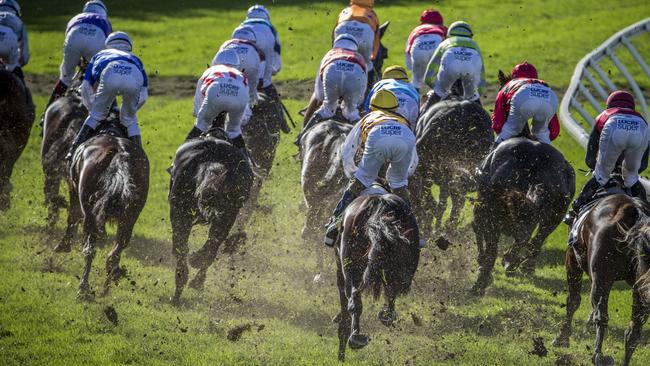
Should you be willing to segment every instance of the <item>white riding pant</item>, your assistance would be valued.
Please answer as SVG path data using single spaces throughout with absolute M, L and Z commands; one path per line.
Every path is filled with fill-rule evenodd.
M 253 28 L 256 38 L 256 45 L 265 53 L 266 61 L 263 69 L 262 78 L 263 80 L 262 87 L 266 88 L 272 84 L 272 76 L 281 70 L 281 59 L 279 54 L 274 50 L 276 39 L 269 27 L 263 24 L 252 24 L 248 26 Z M 256 83 L 251 87 L 257 87 Z
M 434 85 L 434 92 L 443 99 L 450 94 L 453 84 L 460 79 L 462 83 L 464 94 L 463 98 L 467 100 L 477 100 L 480 96 L 478 90 L 481 80 L 481 74 L 483 65 L 481 56 L 477 50 L 460 47 L 454 47 L 447 50 L 441 58 L 440 65 Z
M 389 90 L 397 97 L 398 101 L 398 106 L 397 113 L 407 119 L 413 128 L 416 124 L 419 116 L 419 109 L 420 107 L 417 100 L 413 99 L 413 97 L 407 93 L 402 89 L 394 88 L 386 88 Z
M 205 132 L 211 127 L 214 119 L 222 112 L 226 112 L 227 116 L 224 126 L 228 138 L 235 138 L 242 134 L 241 127 L 247 123 L 251 113 L 248 103 L 248 88 L 244 83 L 239 80 L 226 78 L 216 80 L 205 90 L 205 94 L 197 93 L 202 99 L 198 104 L 195 99 L 195 105 L 200 105 L 196 114 L 196 118 L 195 127 Z
M 233 50 L 238 54 L 242 72 L 247 77 L 249 84 L 249 103 L 251 107 L 255 106 L 258 100 L 257 87 L 263 78 L 265 69 L 266 62 L 260 60 L 260 58 L 255 48 L 249 45 L 243 45 L 231 44 L 221 49 L 229 49 Z M 213 67 L 216 63 L 216 59 L 218 54 L 221 50 L 215 55 L 211 64 Z
M 67 33 L 63 49 L 64 54 L 62 62 L 60 66 L 60 79 L 66 86 L 70 85 L 76 69 L 82 57 L 89 61 L 98 52 L 104 49 L 105 35 L 103 31 L 97 26 L 90 24 L 81 24 L 74 27 Z
M 390 122 L 377 125 L 372 129 L 368 135 L 359 167 L 355 173 L 355 177 L 368 188 L 377 178 L 380 170 L 385 163 L 390 163 L 386 174 L 386 178 L 389 182 L 389 186 L 393 189 L 404 187 L 408 185 L 409 169 L 412 159 L 416 139 L 410 128 L 397 122 Z
M 98 124 L 105 119 L 108 115 L 113 102 L 118 95 L 122 95 L 122 105 L 120 109 L 120 122 L 127 128 L 129 137 L 139 135 L 140 133 L 136 112 L 144 103 L 146 96 L 145 89 L 143 86 L 143 76 L 137 66 L 127 61 L 121 60 L 117 60 L 109 63 L 101 74 L 96 93 L 92 102 L 89 115 L 84 124 L 96 130 Z
M 16 67 L 20 66 L 19 63 L 20 54 L 19 49 L 19 45 L 17 36 L 11 28 L 0 25 L 0 59 L 4 62 L 6 67 L 9 71 L 13 71 Z
M 412 72 L 412 85 L 418 89 L 425 85 L 424 81 L 428 64 L 434 52 L 443 39 L 442 37 L 436 34 L 424 34 L 415 38 L 410 51 L 405 53 L 405 60 L 407 68 Z
M 617 114 L 610 117 L 610 119 L 604 126 L 600 136 L 599 149 L 594 175 L 599 184 L 603 185 L 608 182 L 619 158 L 623 156 L 622 172 L 624 180 L 625 187 L 630 187 L 636 183 L 639 179 L 639 170 L 644 152 L 647 149 L 650 136 L 646 123 L 639 117 L 629 115 Z
M 557 110 L 558 104 L 557 96 L 550 87 L 539 84 L 528 84 L 523 86 L 516 92 L 512 98 L 509 114 L 500 134 L 496 138 L 496 142 L 499 143 L 512 137 L 521 134 L 529 120 L 532 119 L 531 134 L 539 141 L 547 144 L 551 143 L 550 136 L 549 123 Z
M 343 60 L 336 60 L 330 64 L 323 70 L 322 77 L 316 76 L 315 95 L 318 101 L 322 101 L 322 105 L 315 113 L 326 119 L 331 118 L 335 114 L 338 103 L 340 97 L 343 101 L 341 110 L 342 109 L 343 116 L 350 121 L 355 121 L 360 118 L 359 111 L 359 106 L 363 101 L 364 96 L 367 85 L 367 75 L 359 65 L 355 63 Z
M 358 52 L 363 56 L 366 63 L 366 70 L 371 71 L 374 67 L 372 57 L 374 46 L 375 35 L 370 25 L 359 21 L 352 20 L 342 22 L 337 25 L 334 31 L 334 39 L 340 35 L 347 34 L 354 36 L 358 44 Z

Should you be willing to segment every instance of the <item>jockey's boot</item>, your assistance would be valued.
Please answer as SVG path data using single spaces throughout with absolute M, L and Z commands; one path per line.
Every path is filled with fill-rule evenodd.
M 637 181 L 636 183 L 629 188 L 630 194 L 633 197 L 639 198 L 647 202 L 647 195 L 645 189 L 640 181 Z
M 193 126 L 191 130 L 186 137 L 184 142 L 186 142 L 192 139 L 200 137 L 203 132 L 199 129 L 197 127 Z
M 480 96 L 475 99 L 471 101 L 479 106 L 482 107 L 482 103 L 480 97 Z
M 393 193 L 401 198 L 406 202 L 409 207 L 411 206 L 410 197 L 410 191 L 409 191 L 407 186 L 399 188 L 393 189 Z
M 243 137 L 244 136 L 240 134 L 240 135 L 232 139 L 231 138 L 231 143 L 237 148 L 240 150 L 247 160 L 248 161 L 251 168 L 256 166 L 256 165 L 251 156 L 246 146 L 245 141 Z
M 317 113 L 314 113 L 310 119 L 304 126 L 300 133 L 299 133 L 294 142 L 294 145 L 298 146 L 300 149 L 301 143 L 301 141 L 303 134 L 319 122 L 321 122 L 323 119 L 321 115 Z
M 279 127 L 282 132 L 290 134 L 291 130 L 284 115 L 284 113 L 280 96 L 274 84 L 270 84 L 269 86 L 262 88 L 263 91 L 267 96 L 271 102 L 276 102 L 272 104 L 276 107 L 276 114 L 275 118 L 279 121 Z
M 567 225 L 572 226 L 582 207 L 590 201 L 600 187 L 601 187 L 596 178 L 592 176 L 591 179 L 586 182 L 581 191 L 579 195 L 574 201 L 571 208 L 562 221 Z
M 326 231 L 324 243 L 330 247 L 334 246 L 339 233 L 340 218 L 347 207 L 366 187 L 358 180 L 353 178 L 343 194 L 334 211 L 329 221 L 326 225 Z
M 79 131 L 76 136 L 67 154 L 64 159 L 67 161 L 71 161 L 74 153 L 80 145 L 84 143 L 90 136 L 94 131 L 94 129 L 84 124 Z
M 141 135 L 135 135 L 129 137 L 129 140 L 136 144 L 141 150 L 142 148 L 142 144 Z
M 40 121 L 40 126 L 43 130 L 45 113 L 51 104 L 58 99 L 63 96 L 68 89 L 68 86 L 63 83 L 59 78 L 54 87 L 51 95 L 41 116 Z
M 18 77 L 23 84 L 26 96 L 26 104 L 28 116 L 28 120 L 33 121 L 35 113 L 35 105 L 34 105 L 31 92 L 27 86 L 25 81 L 25 77 L 21 67 L 17 65 L 12 72 L 16 76 Z
M 427 99 L 424 105 L 422 105 L 420 109 L 420 113 L 421 115 L 425 113 L 432 106 L 441 100 L 442 98 L 432 91 L 430 91 L 427 95 Z

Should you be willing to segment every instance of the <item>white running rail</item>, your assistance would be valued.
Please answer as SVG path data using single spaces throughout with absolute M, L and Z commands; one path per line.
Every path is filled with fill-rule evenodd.
M 578 122 L 574 116 L 575 111 L 592 128 L 595 117 L 604 109 L 606 99 L 609 93 L 620 88 L 629 90 L 634 94 L 638 110 L 649 121 L 648 103 L 637 81 L 643 75 L 632 75 L 619 56 L 626 50 L 634 61 L 639 65 L 646 77 L 650 80 L 650 68 L 633 44 L 631 40 L 637 36 L 650 33 L 650 18 L 646 18 L 616 33 L 597 48 L 582 58 L 577 65 L 568 88 L 562 99 L 560 107 L 560 119 L 564 128 L 583 148 L 587 147 L 590 131 L 586 131 L 582 124 Z M 616 85 L 612 78 L 612 70 L 604 71 L 599 64 L 605 59 L 609 60 L 613 66 L 627 82 L 627 85 Z M 643 180 L 647 190 L 650 186 L 650 182 Z M 595 114 L 590 113 L 588 109 L 594 109 Z M 646 38 L 643 42 L 649 42 Z

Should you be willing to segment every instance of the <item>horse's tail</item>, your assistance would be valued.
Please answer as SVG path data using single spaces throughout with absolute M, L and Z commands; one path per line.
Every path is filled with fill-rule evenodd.
M 226 167 L 223 163 L 213 162 L 202 165 L 199 169 L 196 176 L 197 186 L 195 194 L 199 211 L 203 217 L 209 221 L 217 218 L 221 213 L 218 203 L 221 201 L 220 197 L 223 193 L 228 171 Z
M 415 271 L 408 268 L 412 266 L 413 259 L 403 255 L 396 248 L 412 246 L 417 247 L 417 242 L 413 243 L 408 232 L 403 229 L 417 230 L 417 225 L 410 210 L 397 196 L 389 195 L 384 195 L 371 202 L 368 209 L 373 211 L 367 223 L 367 234 L 371 244 L 368 254 L 368 264 L 363 276 L 363 288 L 371 288 L 375 299 L 379 298 L 383 284 L 389 281 L 398 281 L 402 282 L 401 293 L 406 293 L 410 287 L 412 276 Z M 410 274 L 407 281 L 402 275 Z M 417 266 L 418 257 L 415 261 L 415 268 Z M 400 263 L 390 263 L 398 260 Z
M 512 218 L 533 214 L 541 208 L 544 203 L 544 196 L 546 191 L 543 186 L 543 184 L 531 184 L 526 192 L 515 188 L 513 188 L 505 193 L 504 198 L 506 203 L 507 211 Z
M 346 135 L 339 135 L 332 141 L 329 159 L 329 167 L 322 181 L 327 182 L 331 181 L 336 175 L 339 169 L 342 169 L 342 163 L 341 165 L 342 157 L 341 146 L 344 144 Z M 328 139 L 333 137 L 328 136 Z
M 633 243 L 637 255 L 638 267 L 637 271 L 640 275 L 637 280 L 635 285 L 639 292 L 644 303 L 650 305 L 650 205 L 640 199 L 634 199 L 635 204 L 638 213 L 638 217 L 635 223 L 629 230 L 627 234 L 628 243 Z
M 134 195 L 134 185 L 132 181 L 129 163 L 129 152 L 121 151 L 115 154 L 100 180 L 102 188 L 98 193 L 98 198 L 92 210 L 95 217 L 101 222 L 106 221 L 107 219 L 119 217 L 125 210 L 126 207 L 133 201 Z

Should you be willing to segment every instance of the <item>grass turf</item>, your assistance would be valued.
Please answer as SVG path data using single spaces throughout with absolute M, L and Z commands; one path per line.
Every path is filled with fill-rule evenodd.
M 86 364 L 298 364 L 311 365 L 336 364 L 336 329 L 328 320 L 336 313 L 338 300 L 330 272 L 325 285 L 315 287 L 310 280 L 316 269 L 312 246 L 304 247 L 299 237 L 304 214 L 300 208 L 299 164 L 292 160 L 294 134 L 283 136 L 271 179 L 265 184 L 261 201 L 273 210 L 253 216 L 247 245 L 234 258 L 220 258 L 210 272 L 204 293 L 186 289 L 184 305 L 179 310 L 168 303 L 174 287 L 167 197 L 168 177 L 164 170 L 191 124 L 191 100 L 153 96 L 139 114 L 152 169 L 150 196 L 136 227 L 134 239 L 122 259 L 131 275 L 107 296 L 89 304 L 74 301 L 83 259 L 78 245 L 70 255 L 54 255 L 51 250 L 61 233 L 45 235 L 38 132 L 36 127 L 14 173 L 13 209 L 0 216 L 0 268 L 4 274 L 0 287 L 0 363 L 10 365 L 40 364 L 57 365 Z M 444 254 L 431 247 L 425 250 L 412 293 L 398 302 L 400 320 L 394 328 L 386 329 L 373 318 L 379 306 L 367 299 L 362 324 L 373 340 L 368 347 L 358 352 L 347 351 L 349 363 L 368 365 L 397 364 L 501 365 L 554 364 L 557 360 L 588 365 L 594 333 L 585 321 L 590 311 L 587 286 L 576 318 L 572 348 L 555 350 L 549 346 L 562 317 L 565 292 L 563 255 L 566 227 L 561 227 L 547 240 L 536 276 L 528 279 L 509 279 L 497 268 L 495 282 L 484 299 L 472 299 L 465 294 L 475 277 L 475 251 L 469 228 L 462 229 L 461 245 Z M 576 61 L 615 31 L 647 15 L 650 5 L 640 2 L 545 1 L 532 4 L 517 2 L 458 1 L 437 3 L 449 23 L 459 17 L 471 21 L 485 55 L 490 82 L 494 82 L 497 68 L 507 69 L 524 58 L 536 64 L 544 78 L 558 87 L 566 87 Z M 108 6 L 115 28 L 130 31 L 149 72 L 167 76 L 197 76 L 243 15 L 248 4 L 200 1 L 169 2 L 147 1 L 109 1 Z M 321 55 L 329 46 L 329 33 L 342 2 L 277 1 L 270 9 L 283 41 L 283 80 L 311 79 Z M 33 0 L 22 5 L 30 35 L 33 56 L 26 73 L 53 74 L 57 73 L 66 21 L 79 10 L 80 3 Z M 380 18 L 393 22 L 385 40 L 390 50 L 390 62 L 402 63 L 403 41 L 427 2 L 393 1 L 377 3 Z M 630 317 L 630 290 L 622 285 L 615 288 L 610 299 L 610 330 L 606 351 L 621 359 L 623 332 Z M 577 168 L 582 167 L 582 151 L 564 133 L 555 144 Z M 90 283 L 96 287 L 104 280 L 103 265 L 107 249 L 98 251 Z M 533 333 L 542 336 L 550 350 L 548 358 L 531 355 Z M 650 357 L 647 329 L 635 357 L 635 364 L 644 365 Z M 238 341 L 228 341 L 228 332 L 242 325 L 251 325 Z M 102 311 L 110 304 L 120 316 L 117 326 L 108 321 Z M 191 239 L 193 249 L 205 239 L 205 229 L 197 229 Z M 294 113 L 306 102 L 290 100 L 287 107 Z M 35 98 L 40 111 L 46 100 L 44 95 Z M 469 206 L 464 213 L 465 225 L 471 220 Z

